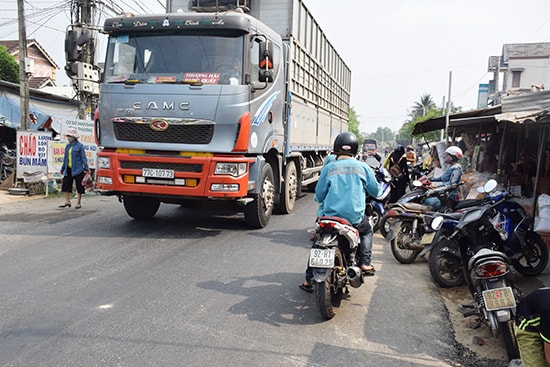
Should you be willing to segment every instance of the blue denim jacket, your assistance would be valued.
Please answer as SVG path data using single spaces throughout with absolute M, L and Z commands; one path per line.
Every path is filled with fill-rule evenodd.
M 68 158 L 69 151 L 72 145 L 72 163 L 71 172 L 73 177 L 78 176 L 81 172 L 90 170 L 88 165 L 84 147 L 83 144 L 78 141 L 74 142 L 76 143 L 66 145 L 63 163 L 60 171 L 64 176 L 67 174 Z
M 460 183 L 463 172 L 460 163 L 454 163 L 453 165 L 447 168 L 441 176 L 432 178 L 431 181 L 439 181 L 448 186 L 452 185 L 456 185 Z M 460 189 L 458 188 L 449 193 L 449 197 L 453 200 L 458 201 L 460 198 Z

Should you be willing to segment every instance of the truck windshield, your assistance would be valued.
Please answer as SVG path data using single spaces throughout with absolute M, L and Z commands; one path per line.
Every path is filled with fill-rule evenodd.
M 201 84 L 241 84 L 243 72 L 242 67 L 244 37 L 240 35 L 230 36 L 208 35 L 163 34 L 147 35 L 142 34 L 124 35 L 119 35 L 109 37 L 104 76 L 104 82 L 109 83 L 178 83 Z

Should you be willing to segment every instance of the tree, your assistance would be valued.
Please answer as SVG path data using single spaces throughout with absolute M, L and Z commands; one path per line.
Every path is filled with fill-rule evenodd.
M 362 143 L 363 139 L 361 134 L 359 131 L 359 116 L 356 112 L 354 108 L 350 106 L 348 115 L 349 119 L 348 126 L 348 131 L 354 133 L 357 137 L 358 139 L 360 144 Z
M 8 49 L 4 46 L 0 46 L 0 80 L 8 81 L 14 83 L 18 84 L 20 80 L 19 79 L 19 64 L 13 56 L 8 53 Z
M 398 133 L 397 141 L 401 144 L 408 144 L 412 143 L 414 127 L 417 123 L 422 122 L 434 117 L 443 116 L 446 110 L 437 107 L 430 94 L 426 93 L 420 97 L 420 100 L 414 103 L 409 112 L 409 120 L 405 121 Z M 439 130 L 427 133 L 425 133 L 421 136 L 415 136 L 415 138 L 423 138 L 429 141 L 438 141 L 441 137 L 441 133 Z M 451 113 L 461 112 L 462 108 L 460 107 L 455 107 L 451 102 Z
M 420 101 L 416 101 L 412 108 L 412 110 L 409 114 L 411 121 L 413 121 L 420 117 L 426 116 L 429 112 L 437 107 L 430 94 L 425 94 L 420 97 Z
M 375 133 L 364 134 L 364 138 L 373 139 L 377 140 L 378 143 L 381 144 L 385 142 L 389 142 L 394 140 L 395 136 L 395 134 L 390 128 L 386 127 L 382 128 L 383 127 L 378 127 Z

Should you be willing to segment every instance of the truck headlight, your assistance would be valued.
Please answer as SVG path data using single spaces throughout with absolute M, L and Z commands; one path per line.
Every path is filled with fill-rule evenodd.
M 222 163 L 217 163 L 215 168 L 214 175 L 229 175 L 237 177 L 242 175 L 246 173 L 247 169 L 247 163 L 236 163 L 220 162 Z
M 98 168 L 103 169 L 110 169 L 110 161 L 109 157 L 97 157 L 97 160 Z

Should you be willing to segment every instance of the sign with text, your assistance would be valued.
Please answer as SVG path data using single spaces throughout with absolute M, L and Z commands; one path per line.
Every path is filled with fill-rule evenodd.
M 48 142 L 48 172 L 50 177 L 61 179 L 62 175 L 59 173 L 64 159 L 64 154 L 66 142 L 61 141 L 57 141 L 51 140 L 53 141 Z
M 52 140 L 52 132 L 30 131 L 22 131 L 18 130 L 16 135 L 17 157 L 17 165 L 16 178 L 20 179 L 24 177 L 24 173 L 30 173 L 34 174 L 40 172 L 47 174 L 47 153 L 48 142 Z
M 88 163 L 90 169 L 96 169 L 96 159 L 97 155 L 98 147 L 95 142 L 94 131 L 94 122 L 90 120 L 67 120 L 62 124 L 61 131 L 62 140 L 66 142 L 65 134 L 68 129 L 73 128 L 78 132 L 79 136 L 79 141 L 83 144 L 86 151 L 86 155 Z M 63 150 L 64 153 L 64 147 Z

